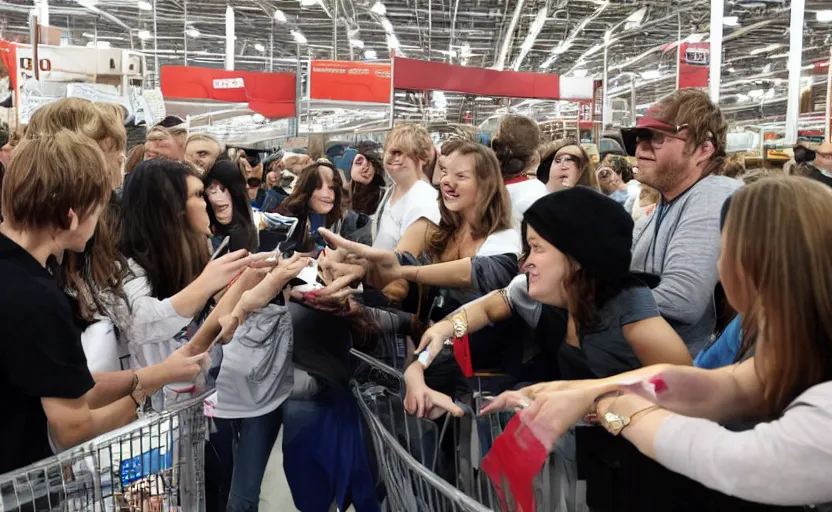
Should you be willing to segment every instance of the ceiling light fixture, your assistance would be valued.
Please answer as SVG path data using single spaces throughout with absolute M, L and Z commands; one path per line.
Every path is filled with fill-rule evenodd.
M 646 7 L 642 7 L 628 16 L 625 21 L 625 30 L 629 30 L 640 27 L 645 17 L 646 13 Z
M 731 67 L 726 70 L 730 73 L 735 73 L 735 68 Z
M 254 46 L 255 50 L 262 53 L 265 52 L 265 48 L 262 44 L 258 43 L 257 42 Z
M 364 55 L 365 59 L 369 60 L 373 60 L 377 59 L 377 53 L 375 50 L 369 49 L 365 51 Z
M 307 44 L 307 38 L 300 32 L 296 30 L 291 30 L 290 32 L 294 39 L 298 44 Z
M 762 72 L 765 74 L 770 73 L 771 71 L 771 63 L 767 64 L 762 68 Z
M 138 9 L 147 11 L 151 11 L 153 8 L 152 4 L 144 0 L 138 0 L 137 5 Z
M 190 28 L 186 30 L 186 34 L 187 36 L 193 38 L 197 38 L 201 36 L 200 31 L 194 28 Z
M 151 33 L 147 30 L 140 30 L 138 33 L 138 37 L 142 40 L 147 40 L 152 38 L 152 37 Z
M 826 9 L 828 10 L 821 10 L 816 12 L 816 20 L 819 22 L 832 22 L 832 10 Z
M 468 43 L 466 43 L 461 46 L 460 52 L 460 56 L 463 58 L 468 58 L 472 56 L 472 52 L 471 47 Z
M 572 75 L 575 77 L 580 77 L 578 78 L 586 77 L 588 73 L 588 70 L 584 69 L 578 69 L 573 71 Z
M 642 79 L 646 80 L 650 80 L 660 78 L 662 73 L 658 70 L 649 70 L 651 71 L 642 72 L 641 75 Z
M 736 16 L 726 16 L 728 17 L 723 17 L 723 25 L 725 26 L 729 26 L 733 27 L 739 25 L 739 18 Z
M 318 0 L 300 0 L 300 5 L 304 7 L 310 7 L 316 5 L 318 2 Z
M 371 12 L 382 16 L 386 14 L 386 6 L 381 2 L 378 1 L 373 4 L 371 8 Z
M 364 43 L 362 40 L 356 39 L 350 39 L 349 41 L 351 46 L 359 49 L 363 49 L 364 47 Z
M 282 10 L 278 9 L 277 9 L 274 14 L 274 19 L 280 23 L 284 23 L 288 20 Z
M 756 89 L 748 92 L 748 96 L 752 99 L 756 99 L 761 97 L 763 96 L 765 92 L 761 89 Z

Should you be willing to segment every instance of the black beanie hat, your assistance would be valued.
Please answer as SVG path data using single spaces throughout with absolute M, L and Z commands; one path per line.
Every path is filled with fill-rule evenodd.
M 589 187 L 579 186 L 549 194 L 536 201 L 524 214 L 522 237 L 526 237 L 527 226 L 531 226 L 541 237 L 575 260 L 590 273 L 600 279 L 613 282 L 624 280 L 630 276 L 631 251 L 634 222 L 632 218 L 616 201 Z

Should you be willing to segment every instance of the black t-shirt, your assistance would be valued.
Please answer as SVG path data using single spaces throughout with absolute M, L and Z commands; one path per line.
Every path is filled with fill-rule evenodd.
M 0 234 L 0 338 L 0 388 L 4 393 L 3 407 L 6 412 L 0 422 L 0 474 L 17 469 L 52 455 L 47 436 L 47 420 L 40 400 L 45 397 L 74 399 L 81 397 L 95 385 L 88 368 L 81 344 L 81 333 L 74 321 L 70 300 L 58 287 L 52 275 L 25 250 L 5 236 Z

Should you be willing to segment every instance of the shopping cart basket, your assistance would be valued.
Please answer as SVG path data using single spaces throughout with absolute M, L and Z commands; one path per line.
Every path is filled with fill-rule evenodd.
M 147 416 L 122 428 L 103 435 L 52 457 L 0 477 L 0 512 L 27 511 L 107 512 L 111 511 L 166 512 L 170 511 L 199 512 L 205 509 L 204 474 L 204 445 L 208 423 L 203 413 L 203 401 L 205 397 L 201 396 L 179 404 L 164 412 Z

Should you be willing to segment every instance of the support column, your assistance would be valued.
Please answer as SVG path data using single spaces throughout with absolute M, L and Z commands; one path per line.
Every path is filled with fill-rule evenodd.
M 225 67 L 226 70 L 234 70 L 234 64 L 236 43 L 235 38 L 235 16 L 233 8 L 229 5 L 227 6 L 225 22 L 226 36 L 226 44 Z
M 725 0 L 711 0 L 710 33 L 710 55 L 709 88 L 710 98 L 713 103 L 718 104 L 720 97 L 721 67 L 722 59 L 723 25 L 724 4 Z
M 797 141 L 798 124 L 800 113 L 800 105 L 803 40 L 803 30 L 805 10 L 805 0 L 791 0 L 789 40 L 788 73 L 788 90 L 785 129 L 785 145 L 794 145 Z

